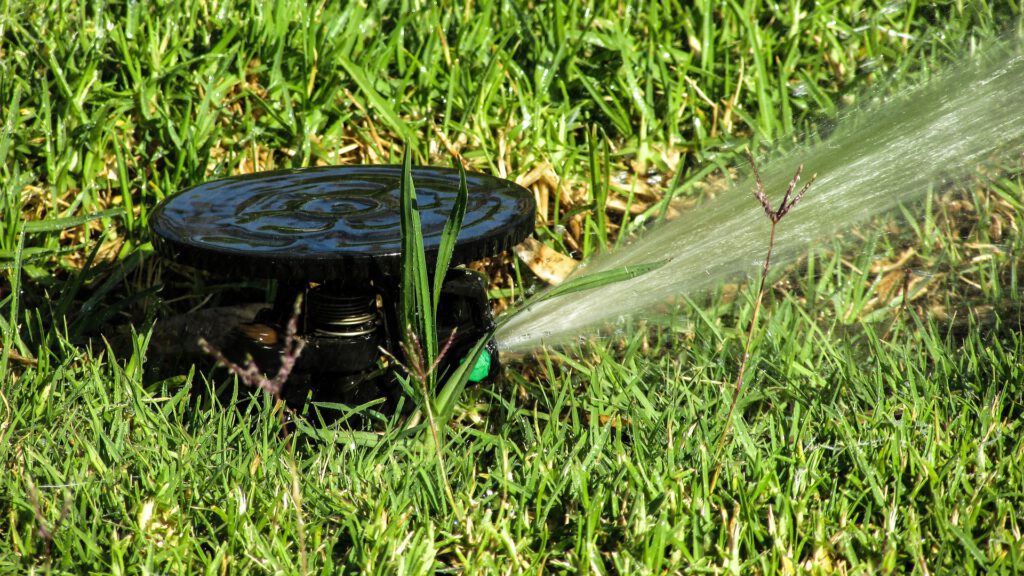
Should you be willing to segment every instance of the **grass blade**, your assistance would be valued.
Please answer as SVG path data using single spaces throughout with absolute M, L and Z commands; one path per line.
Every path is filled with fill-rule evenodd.
M 366 97 L 372 109 L 381 115 L 390 128 L 394 130 L 406 142 L 412 142 L 415 138 L 413 133 L 401 119 L 389 102 L 377 92 L 372 83 L 361 68 L 344 56 L 338 55 L 338 61 Z
M 124 214 L 123 208 L 113 208 L 89 214 L 45 220 L 41 220 L 26 222 L 23 228 L 24 233 L 56 232 L 84 224 L 98 219 L 110 217 L 117 217 Z
M 624 266 L 571 279 L 539 296 L 530 304 L 543 301 L 567 294 L 599 288 L 611 284 L 636 278 L 664 265 L 669 260 L 663 260 L 651 263 Z
M 432 308 L 433 316 L 436 322 L 437 309 L 444 280 L 464 218 L 468 201 L 468 186 L 466 180 L 465 170 L 460 163 L 456 162 L 459 172 L 459 187 L 453 208 L 445 224 L 437 254 L 434 272 L 432 302 Z
M 607 172 L 610 168 L 606 138 L 602 140 L 603 168 L 598 167 L 598 128 L 595 124 L 587 133 L 588 155 L 591 180 L 591 188 L 598 239 L 597 252 L 605 252 L 608 248 L 608 227 L 606 207 L 608 195 L 609 178 Z
M 14 94 L 8 110 L 7 118 L 2 130 L 0 130 L 0 166 L 6 166 L 7 156 L 12 138 L 11 136 L 16 132 L 20 102 L 22 90 L 20 84 L 15 87 Z
M 412 329 L 413 333 L 422 340 L 426 350 L 426 364 L 430 364 L 437 355 L 437 342 L 433 323 L 427 313 L 430 307 L 429 285 L 420 219 L 414 183 L 412 177 L 412 146 L 406 145 L 404 154 L 401 190 L 401 228 L 403 252 L 403 275 L 401 285 L 402 315 L 402 330 Z
M 25 236 L 23 224 L 22 231 L 19 235 L 14 264 L 10 279 L 11 290 L 8 326 L 3 335 L 3 348 L 0 352 L 0 382 L 6 381 L 8 363 L 10 353 L 17 343 L 21 349 L 20 337 L 17 332 L 20 302 L 21 280 L 21 267 Z
M 445 427 L 450 419 L 465 387 L 475 364 L 480 356 L 486 348 L 493 334 L 493 330 L 484 335 L 474 346 L 452 373 L 436 396 L 434 403 L 435 419 L 439 427 Z

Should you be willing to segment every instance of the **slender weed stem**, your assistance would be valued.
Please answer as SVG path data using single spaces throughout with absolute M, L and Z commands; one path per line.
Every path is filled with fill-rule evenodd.
M 456 330 L 452 331 L 444 345 L 430 366 L 426 366 L 424 350 L 412 326 L 407 326 L 406 337 L 400 344 L 407 363 L 402 363 L 385 349 L 381 347 L 381 352 L 387 356 L 407 373 L 418 384 L 424 410 L 432 437 L 441 479 L 446 495 L 453 510 L 459 511 L 449 480 L 447 476 L 442 439 L 434 414 L 431 389 L 436 378 L 436 372 L 440 363 L 449 351 L 456 335 Z
M 750 360 L 750 349 L 761 308 L 774 247 L 777 225 L 801 199 L 816 179 L 816 174 L 800 189 L 796 196 L 791 196 L 799 181 L 803 166 L 799 166 L 789 184 L 782 201 L 777 209 L 773 209 L 767 195 L 753 154 L 748 150 L 748 159 L 752 167 L 755 178 L 754 196 L 762 206 L 771 224 L 767 252 L 762 269 L 751 321 L 746 336 L 744 347 L 725 426 L 716 448 L 715 455 L 716 465 L 710 485 L 710 493 L 714 492 L 722 468 L 721 453 L 731 432 L 733 416 L 743 387 L 743 378 Z
M 294 439 L 289 437 L 287 422 L 288 407 L 282 395 L 283 389 L 301 354 L 305 344 L 304 340 L 297 336 L 298 322 L 302 309 L 302 296 L 300 293 L 295 302 L 292 314 L 287 322 L 284 345 L 280 354 L 280 366 L 273 378 L 268 378 L 250 357 L 244 365 L 240 365 L 227 358 L 222 351 L 204 339 L 199 340 L 200 347 L 220 364 L 234 374 L 248 386 L 262 390 L 272 396 L 275 402 L 274 408 L 279 417 L 282 439 L 288 442 L 288 460 L 290 479 L 290 491 L 293 506 L 295 510 L 299 557 L 301 573 L 308 574 L 308 557 L 305 534 L 305 525 L 302 507 L 302 494 L 299 471 L 296 459 Z
M 278 404 L 283 403 L 282 390 L 305 346 L 305 341 L 297 336 L 298 319 L 301 314 L 302 304 L 302 295 L 298 295 L 292 314 L 286 326 L 285 342 L 280 354 L 280 367 L 273 378 L 268 378 L 250 357 L 244 365 L 240 365 L 227 358 L 222 351 L 201 337 L 199 343 L 202 350 L 213 357 L 222 366 L 226 368 L 244 382 L 248 386 L 262 390 L 271 395 Z

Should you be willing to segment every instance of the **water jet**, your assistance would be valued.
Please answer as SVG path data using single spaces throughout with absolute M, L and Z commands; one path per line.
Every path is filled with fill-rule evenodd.
M 827 138 L 805 145 L 762 164 L 765 185 L 772 190 L 783 189 L 799 164 L 818 174 L 815 194 L 806 201 L 777 236 L 777 263 L 784 264 L 823 239 L 853 225 L 917 201 L 942 180 L 962 178 L 977 167 L 1014 159 L 1024 148 L 1024 56 L 1016 46 L 975 55 L 972 62 L 938 75 L 923 86 L 901 91 L 875 105 L 843 114 Z M 527 350 L 543 345 L 571 343 L 584 328 L 619 323 L 679 295 L 694 294 L 737 277 L 754 277 L 759 269 L 769 224 L 758 214 L 762 209 L 751 196 L 751 179 L 740 179 L 733 187 L 674 220 L 654 227 L 634 242 L 600 255 L 580 266 L 566 282 L 629 265 L 666 261 L 663 267 L 628 281 L 530 304 L 499 327 L 495 337 L 501 350 Z

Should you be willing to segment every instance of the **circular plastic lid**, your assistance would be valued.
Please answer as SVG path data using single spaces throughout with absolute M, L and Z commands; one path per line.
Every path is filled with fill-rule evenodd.
M 259 173 L 208 182 L 185 190 L 161 202 L 149 218 L 157 251 L 176 261 L 220 273 L 316 282 L 362 280 L 378 274 L 393 275 L 401 273 L 400 188 L 402 169 L 394 164 L 311 168 Z M 469 196 L 466 213 L 452 256 L 452 264 L 460 264 L 494 255 L 524 240 L 534 230 L 535 202 L 531 192 L 509 181 L 479 173 L 466 172 Z M 458 170 L 422 166 L 412 171 L 428 264 L 433 262 L 459 187 Z

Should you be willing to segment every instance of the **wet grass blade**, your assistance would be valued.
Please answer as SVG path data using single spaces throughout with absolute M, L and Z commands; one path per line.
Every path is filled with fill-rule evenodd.
M 13 269 L 10 274 L 11 293 L 9 297 L 10 301 L 8 313 L 8 322 L 3 334 L 3 349 L 0 353 L 0 382 L 6 382 L 8 364 L 10 353 L 15 346 L 24 348 L 18 333 L 21 285 L 22 259 L 25 238 L 24 225 L 22 225 L 22 231 L 19 235 L 16 249 Z
M 13 98 L 9 105 L 6 121 L 0 133 L 0 166 L 6 166 L 6 161 L 13 134 L 17 133 L 17 127 L 18 113 L 22 92 L 21 84 L 15 86 Z
M 436 396 L 434 402 L 435 419 L 439 427 L 445 427 L 452 416 L 466 386 L 470 375 L 477 361 L 486 348 L 493 335 L 493 331 L 485 334 L 466 355 L 445 382 L 443 386 Z
M 412 146 L 407 144 L 403 158 L 401 193 L 401 229 L 403 252 L 403 261 L 401 287 L 402 313 L 402 330 L 411 329 L 425 348 L 427 366 L 431 363 L 437 354 L 437 341 L 433 320 L 429 317 L 430 303 L 430 287 L 423 242 L 421 222 L 418 207 L 415 187 L 412 176 Z
M 124 215 L 124 209 L 120 208 L 113 208 L 89 214 L 59 218 L 26 222 L 23 229 L 26 233 L 56 232 L 84 224 L 102 218 L 112 218 Z
M 600 143 L 603 164 L 599 166 L 598 153 L 599 140 L 598 135 L 598 128 L 595 124 L 587 133 L 588 154 L 591 182 L 592 199 L 594 206 L 594 213 L 598 238 L 597 252 L 603 252 L 608 249 L 608 218 L 606 210 L 608 195 L 610 163 L 606 137 L 602 131 Z
M 415 136 L 412 131 L 400 117 L 391 104 L 374 88 L 373 84 L 365 74 L 363 69 L 343 55 L 337 55 L 338 61 L 366 97 L 371 109 L 379 114 L 388 125 L 394 131 L 406 142 L 414 142 Z
M 595 289 L 608 285 L 636 278 L 651 271 L 660 268 L 669 260 L 662 260 L 652 263 L 624 266 L 609 270 L 570 279 L 558 286 L 540 295 L 533 302 L 528 302 L 525 306 L 568 294 Z
M 454 249 L 464 218 L 468 201 L 468 189 L 465 171 L 461 164 L 457 162 L 459 174 L 459 187 L 452 210 L 447 219 L 442 235 L 436 258 L 436 262 L 433 275 L 432 313 L 435 323 L 441 290 L 443 286 L 445 276 L 449 267 Z

